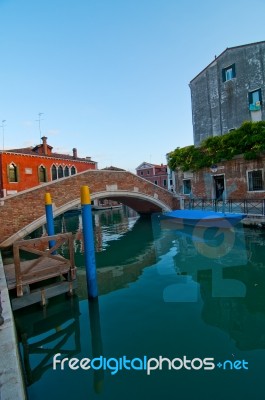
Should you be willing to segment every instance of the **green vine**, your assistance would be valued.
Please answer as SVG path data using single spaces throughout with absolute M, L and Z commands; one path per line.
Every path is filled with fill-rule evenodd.
M 179 168 L 183 171 L 196 171 L 205 167 L 209 167 L 214 164 L 218 163 L 223 160 L 230 160 L 236 155 L 243 154 L 246 160 L 254 159 L 258 158 L 261 152 L 265 151 L 265 121 L 261 121 L 257 122 L 244 122 L 241 127 L 231 132 L 221 136 L 217 136 L 208 138 L 202 142 L 200 147 L 196 147 L 193 145 L 182 148 L 177 147 L 177 148 L 168 154 L 168 165 L 173 170 Z

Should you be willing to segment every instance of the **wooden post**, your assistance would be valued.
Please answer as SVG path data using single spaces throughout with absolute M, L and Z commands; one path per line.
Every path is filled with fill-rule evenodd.
M 23 292 L 22 275 L 20 266 L 20 262 L 19 245 L 16 243 L 14 243 L 13 247 L 14 263 L 15 267 L 16 285 L 17 297 L 19 297 L 23 296 Z

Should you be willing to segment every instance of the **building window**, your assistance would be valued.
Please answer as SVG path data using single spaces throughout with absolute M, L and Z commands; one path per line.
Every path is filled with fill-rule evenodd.
M 147 172 L 148 176 L 150 173 L 149 169 Z
M 63 169 L 61 165 L 58 167 L 58 179 L 63 178 L 64 174 L 63 173 Z
M 191 192 L 191 180 L 189 179 L 185 179 L 187 180 L 183 180 L 183 194 L 189 195 Z
M 143 175 L 143 171 L 140 171 L 140 175 Z
M 52 167 L 52 180 L 57 180 L 58 179 L 57 170 L 56 166 L 54 164 Z
M 165 178 L 163 181 L 163 185 L 166 186 L 167 186 L 167 180 Z
M 42 166 L 40 166 L 39 169 L 39 181 L 41 182 L 45 182 L 47 181 L 46 172 L 46 168 Z
M 225 68 L 222 70 L 222 74 L 223 82 L 225 82 L 231 80 L 236 77 L 235 64 L 234 64 L 230 66 Z
M 76 174 L 76 170 L 75 166 L 72 166 L 71 169 L 71 175 L 72 175 Z
M 263 190 L 263 181 L 262 170 L 256 170 L 254 171 L 249 171 L 248 174 L 248 190 L 251 191 L 259 191 Z
M 64 172 L 64 176 L 67 177 L 69 176 L 69 168 L 70 167 L 66 166 Z
M 156 179 L 154 182 L 155 185 L 158 185 L 158 181 Z
M 249 110 L 252 111 L 257 111 L 261 109 L 262 100 L 261 89 L 259 89 L 248 93 L 249 97 Z
M 18 182 L 18 175 L 17 166 L 13 163 L 11 163 L 8 168 L 8 174 L 9 182 Z

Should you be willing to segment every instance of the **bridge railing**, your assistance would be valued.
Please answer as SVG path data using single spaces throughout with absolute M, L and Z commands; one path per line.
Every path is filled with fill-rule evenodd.
M 256 215 L 265 216 L 265 199 L 256 200 L 252 199 L 244 199 L 240 200 L 236 199 L 220 200 L 214 199 L 194 198 L 189 199 L 184 199 L 184 208 L 187 209 L 201 210 L 210 211 L 220 212 L 239 213 L 244 213 L 250 215 Z
M 52 236 L 46 236 L 35 239 L 16 241 L 13 246 L 14 264 L 16 288 L 18 297 L 23 296 L 23 287 L 37 282 L 59 276 L 67 275 L 68 280 L 74 280 L 76 276 L 75 272 L 76 270 L 74 258 L 73 241 L 72 233 L 65 233 Z M 22 261 L 20 251 L 24 251 L 38 256 L 39 257 L 32 260 Z M 66 258 L 57 253 L 57 250 L 63 247 L 67 247 L 68 258 Z M 49 248 L 49 243 L 53 243 L 52 247 Z

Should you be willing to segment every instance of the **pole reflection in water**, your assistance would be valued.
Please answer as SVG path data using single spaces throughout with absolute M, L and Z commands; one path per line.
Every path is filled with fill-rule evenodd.
M 265 265 L 264 261 L 265 239 L 264 231 L 241 228 L 232 230 L 212 229 L 201 230 L 192 228 L 168 229 L 158 224 L 152 227 L 151 220 L 134 217 L 116 211 L 111 213 L 97 213 L 95 221 L 98 244 L 96 256 L 99 292 L 99 300 L 90 304 L 87 300 L 86 279 L 82 251 L 82 229 L 79 216 L 55 220 L 57 232 L 63 229 L 77 233 L 75 240 L 76 250 L 75 254 L 78 280 L 76 318 L 71 313 L 64 319 L 58 315 L 52 324 L 47 323 L 53 312 L 53 302 L 69 307 L 69 303 L 59 299 L 50 301 L 46 311 L 46 322 L 40 323 L 40 316 L 29 309 L 19 315 L 18 329 L 23 335 L 25 359 L 29 377 L 29 400 L 46 400 L 48 394 L 42 389 L 49 386 L 49 400 L 68 399 L 132 400 L 161 399 L 161 391 L 164 398 L 232 400 L 239 398 L 246 399 L 253 398 L 262 399 L 264 391 L 263 384 L 265 348 Z M 246 360 L 249 364 L 249 370 L 223 370 L 217 367 L 212 371 L 198 370 L 168 370 L 166 361 L 162 370 L 153 371 L 148 377 L 145 371 L 120 370 L 113 376 L 109 370 L 102 370 L 74 371 L 70 369 L 51 371 L 52 354 L 73 349 L 76 358 L 117 358 L 125 356 L 129 359 L 136 357 L 165 357 L 169 359 L 197 358 L 213 357 L 216 364 L 229 360 Z M 73 334 L 64 342 L 59 335 L 60 329 L 65 330 L 76 320 Z M 47 356 L 48 340 L 50 351 L 50 358 L 45 365 L 40 362 Z M 39 340 L 39 346 L 30 347 Z M 55 339 L 50 341 L 50 336 L 55 334 Z M 38 374 L 34 369 L 40 364 Z
M 98 298 L 94 298 L 96 299 L 92 299 L 88 302 L 89 308 L 90 330 L 91 334 L 92 354 L 93 358 L 98 358 L 103 355 L 103 350 L 101 333 L 100 318 L 99 305 Z M 103 391 L 104 376 L 104 372 L 102 368 L 98 370 L 94 370 L 93 374 L 94 374 L 93 384 L 95 393 L 99 394 Z

